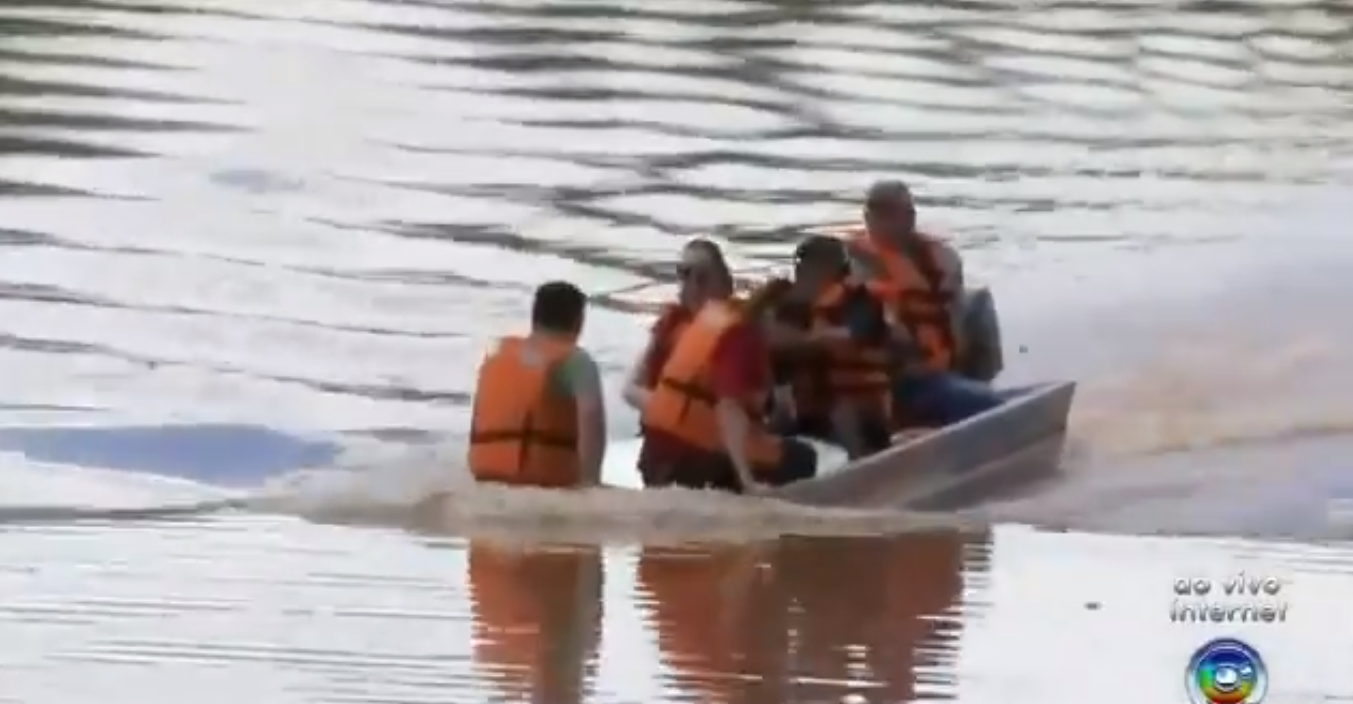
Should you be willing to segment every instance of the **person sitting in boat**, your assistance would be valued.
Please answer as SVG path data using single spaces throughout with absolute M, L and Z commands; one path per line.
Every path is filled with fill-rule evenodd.
M 794 400 L 792 426 L 794 432 L 843 446 L 852 460 L 889 447 L 891 432 L 891 373 L 893 357 L 884 305 L 863 284 L 850 278 L 848 255 L 841 240 L 816 235 L 803 242 L 795 251 L 793 291 L 777 310 L 771 336 L 776 353 L 790 356 L 787 373 Z
M 895 412 L 909 424 L 924 426 L 945 426 L 1000 406 L 1002 400 L 989 386 L 956 374 L 957 337 L 955 310 L 963 290 L 962 259 L 952 247 L 916 229 L 916 210 L 911 190 L 902 181 L 890 180 L 873 183 L 867 194 L 864 210 L 865 228 L 847 236 L 847 245 L 857 274 L 869 280 L 876 293 L 883 297 L 893 318 L 911 338 L 920 353 L 919 359 L 900 370 L 894 386 Z
M 606 418 L 599 371 L 594 360 L 578 343 L 585 317 L 586 296 L 572 283 L 559 281 L 542 284 L 535 293 L 529 335 L 500 338 L 480 365 L 474 399 L 467 465 L 477 482 L 550 488 L 574 488 L 599 485 L 606 447 Z
M 722 251 L 715 242 L 702 238 L 690 241 L 683 248 L 677 270 L 679 288 L 676 300 L 664 305 L 650 330 L 647 343 L 633 365 L 624 385 L 622 397 L 626 403 L 637 410 L 641 410 L 658 379 L 658 375 L 675 346 L 677 340 L 695 315 L 710 298 L 713 288 L 710 274 L 715 268 L 711 263 L 723 260 Z
M 809 443 L 776 435 L 765 423 L 765 412 L 772 383 L 769 348 L 761 328 L 761 296 L 740 304 L 733 299 L 733 279 L 722 253 L 715 247 L 713 257 L 690 259 L 689 280 L 704 281 L 706 300 L 681 334 L 657 374 L 657 380 L 642 399 L 641 420 L 643 442 L 638 465 L 647 487 L 675 486 L 753 493 L 815 476 L 817 468 L 817 453 Z

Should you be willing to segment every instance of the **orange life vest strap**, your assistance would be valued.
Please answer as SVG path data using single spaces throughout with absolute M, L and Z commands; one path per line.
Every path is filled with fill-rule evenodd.
M 714 408 L 720 399 L 709 390 L 693 383 L 668 378 L 664 378 L 659 381 L 660 386 L 673 390 L 683 397 L 683 401 L 677 418 L 684 420 L 689 412 L 692 405 L 697 403 Z M 755 419 L 762 415 L 762 410 L 745 403 L 741 403 L 745 410 Z
M 509 430 L 494 430 L 482 431 L 472 427 L 469 439 L 471 445 L 483 445 L 503 443 L 515 443 L 518 447 L 518 456 L 517 461 L 519 467 L 528 467 L 535 447 L 549 447 L 569 451 L 576 449 L 577 438 L 540 430 L 535 427 L 534 415 L 528 415 L 520 428 Z
M 943 364 L 950 365 L 957 350 L 957 337 L 949 311 L 950 297 L 942 291 L 944 275 L 935 253 L 939 244 L 932 238 L 924 235 L 925 245 L 917 247 L 910 247 L 903 251 L 883 247 L 869 238 L 866 232 L 861 231 L 853 235 L 849 244 L 868 255 L 875 257 L 884 268 L 885 284 L 878 290 L 894 311 L 900 322 L 919 339 L 928 360 L 939 354 Z M 919 275 L 921 287 L 903 286 L 899 289 L 900 267 L 909 265 Z M 929 328 L 928 332 L 938 338 L 938 345 L 943 349 L 931 349 L 920 327 Z

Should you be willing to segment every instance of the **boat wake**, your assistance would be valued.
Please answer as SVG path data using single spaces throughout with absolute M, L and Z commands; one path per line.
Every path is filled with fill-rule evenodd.
M 234 472 L 205 449 L 226 444 L 261 462 L 257 448 L 270 444 L 275 452 L 294 455 L 292 446 L 314 446 L 316 441 L 293 438 L 288 444 L 276 430 L 243 426 L 163 426 L 156 428 L 29 428 L 0 430 L 0 441 L 21 450 L 4 455 L 0 470 L 0 524 L 203 518 L 231 511 L 261 512 L 325 523 L 385 526 L 438 534 L 590 541 L 612 540 L 654 542 L 700 539 L 753 540 L 785 534 L 879 534 L 960 526 L 959 518 L 892 511 L 812 508 L 773 500 L 683 490 L 639 491 L 634 466 L 639 444 L 634 439 L 619 441 L 612 445 L 605 473 L 606 488 L 569 493 L 476 486 L 463 467 L 464 445 L 453 439 L 417 446 L 368 440 L 333 442 L 329 459 L 310 468 L 279 473 L 262 483 L 247 484 L 257 476 L 257 465 Z M 832 448 L 820 447 L 826 463 L 844 464 L 844 457 Z M 63 447 L 85 462 L 81 465 L 63 463 Z M 163 461 L 172 445 L 180 463 L 169 467 Z M 105 453 L 99 462 L 89 456 L 91 446 L 102 446 Z M 204 448 L 198 454 L 190 451 L 194 442 Z
M 179 477 L 129 467 L 126 456 L 114 469 L 65 464 L 32 451 L 0 454 L 0 524 L 191 520 L 242 511 L 334 524 L 389 527 L 433 534 L 485 536 L 501 539 L 642 542 L 761 539 L 787 534 L 859 535 L 980 526 L 1012 522 L 1052 528 L 1138 533 L 1207 534 L 1313 539 L 1353 537 L 1353 524 L 1329 509 L 1342 498 L 1353 499 L 1353 478 L 1340 471 L 1338 445 L 1344 438 L 1292 432 L 1293 423 L 1252 424 L 1270 439 L 1256 445 L 1249 436 L 1220 433 L 1204 445 L 1172 446 L 1175 436 L 1164 432 L 1165 442 L 1144 442 L 1142 429 L 1117 430 L 1105 399 L 1128 398 L 1122 413 L 1167 413 L 1147 403 L 1139 387 L 1137 392 L 1087 394 L 1060 482 L 1028 496 L 946 514 L 926 514 L 883 509 L 818 508 L 765 499 L 680 490 L 640 491 L 635 485 L 635 440 L 616 441 L 608 455 L 607 488 L 569 493 L 476 486 L 463 468 L 464 446 L 453 439 L 417 446 L 368 440 L 332 442 L 331 457 L 306 469 L 279 472 L 259 483 L 254 472 L 241 470 L 244 486 L 223 487 L 224 469 L 209 462 L 211 472 L 184 465 Z M 184 432 L 204 438 L 227 434 L 231 443 L 246 448 L 273 430 L 224 426 L 210 433 L 201 426 L 164 426 L 159 436 L 137 428 L 145 456 L 163 456 L 163 445 Z M 117 429 L 76 428 L 30 432 L 61 432 L 71 446 L 89 447 L 89 435 Z M 829 464 L 845 462 L 832 448 L 821 447 Z M 1206 414 L 1194 408 L 1185 410 L 1205 425 Z M 1128 443 L 1117 432 L 1130 432 Z
M 463 467 L 464 447 L 455 441 L 419 448 L 399 448 L 351 453 L 339 462 L 339 468 L 293 474 L 269 485 L 257 498 L 257 505 L 319 521 L 350 524 L 397 525 L 420 531 L 443 534 L 591 541 L 598 540 L 661 542 L 668 540 L 756 539 L 788 534 L 873 534 L 960 527 L 964 524 L 954 517 L 883 510 L 808 507 L 775 500 L 678 489 L 639 490 L 634 464 L 638 451 L 637 439 L 612 443 L 603 477 L 608 486 L 576 493 L 476 485 Z M 844 465 L 844 455 L 830 447 L 818 446 L 827 464 Z
M 1074 419 L 1074 434 L 1092 442 L 1094 451 L 1102 461 L 1183 452 L 1199 452 L 1353 433 L 1353 395 L 1335 390 L 1353 390 L 1353 370 L 1345 362 L 1353 350 L 1331 339 L 1311 336 L 1277 343 L 1271 338 L 1243 340 L 1233 335 L 1223 339 L 1191 338 L 1187 344 L 1134 372 L 1115 375 L 1081 387 L 1080 408 Z
M 1062 476 L 1057 485 L 1030 496 L 967 512 L 989 522 L 1019 522 L 1048 527 L 1128 533 L 1199 534 L 1315 540 L 1353 538 L 1353 528 L 1339 507 L 1353 499 L 1353 476 L 1342 459 L 1353 446 L 1353 371 L 1345 362 L 1353 353 L 1353 341 L 1334 334 L 1288 331 L 1268 326 L 1262 335 L 1208 335 L 1202 326 L 1148 363 L 1081 384 Z

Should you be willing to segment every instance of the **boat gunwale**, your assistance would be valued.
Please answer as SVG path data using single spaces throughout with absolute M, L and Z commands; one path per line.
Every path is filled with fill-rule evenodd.
M 926 487 L 944 485 L 955 491 L 993 465 L 1004 466 L 1007 459 L 1022 456 L 1029 448 L 1046 444 L 1053 439 L 1064 439 L 1071 406 L 1077 385 L 1075 381 L 1061 380 L 1037 383 L 1017 388 L 1025 392 L 1008 399 L 999 407 L 927 434 L 908 439 L 879 452 L 853 461 L 828 473 L 776 489 L 770 496 L 791 502 L 818 505 L 859 504 L 855 501 L 842 501 L 832 485 L 847 484 L 843 477 L 854 476 L 863 477 L 886 476 L 896 472 L 906 472 L 909 482 L 917 483 L 916 489 L 907 491 L 908 497 L 898 500 L 904 506 L 929 494 Z M 1027 437 L 1013 442 L 1001 452 L 982 453 L 978 460 L 955 471 L 943 471 L 927 479 L 925 455 L 928 451 L 951 460 L 953 452 L 936 452 L 936 448 L 987 424 L 1017 417 L 1012 415 L 1037 404 L 1054 410 L 1031 418 L 1050 417 L 1055 419 L 1044 423 L 1033 423 L 1031 432 L 1024 433 Z M 921 466 L 908 468 L 908 463 Z M 1060 443 L 1055 452 L 1060 455 Z

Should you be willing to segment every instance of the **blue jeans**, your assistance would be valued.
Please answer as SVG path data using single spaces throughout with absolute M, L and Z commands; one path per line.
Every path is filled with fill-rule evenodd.
M 936 427 L 953 424 L 995 408 L 1002 404 L 1003 398 L 988 386 L 953 373 L 945 373 L 901 377 L 894 385 L 894 397 L 897 407 L 904 410 L 905 418 L 913 424 Z

